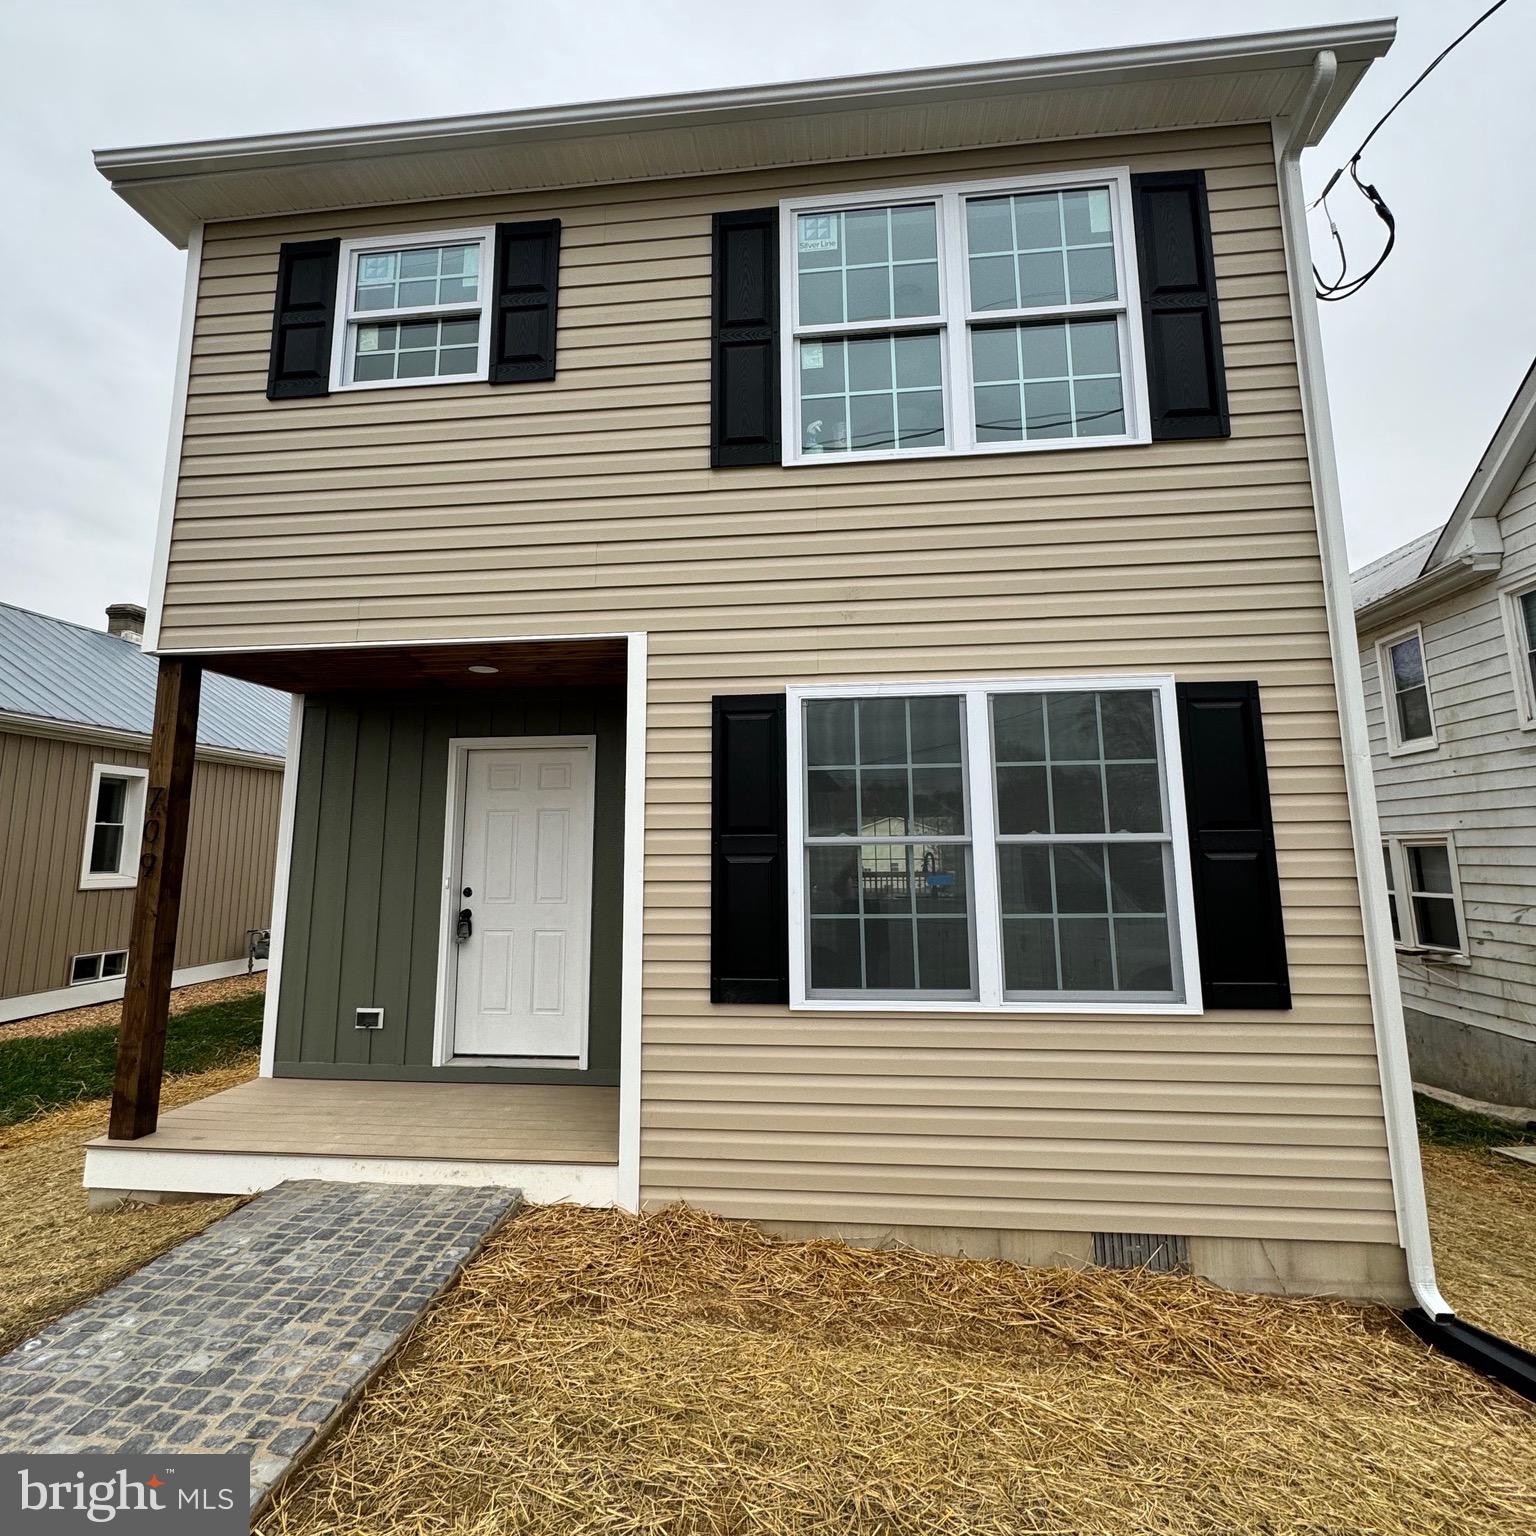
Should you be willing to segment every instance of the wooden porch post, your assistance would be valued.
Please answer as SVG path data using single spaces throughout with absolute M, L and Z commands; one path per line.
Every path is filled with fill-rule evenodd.
M 156 1129 L 163 1071 L 165 1039 L 190 808 L 200 694 L 201 666 L 192 660 L 160 659 L 140 855 L 129 942 L 127 971 L 108 1135 L 114 1139 L 129 1140 L 148 1135 Z

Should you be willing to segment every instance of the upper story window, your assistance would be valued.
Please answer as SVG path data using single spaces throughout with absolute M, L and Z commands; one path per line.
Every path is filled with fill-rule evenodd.
M 339 265 L 339 312 L 332 367 L 333 389 L 485 380 L 489 347 L 489 308 L 486 297 L 492 237 L 490 229 L 343 241 Z
M 88 797 L 86 828 L 80 883 L 80 889 L 105 889 L 130 887 L 136 884 L 147 775 L 147 769 L 96 763 L 93 768 Z
M 792 891 L 794 1002 L 873 1006 L 1020 1007 L 1198 1009 L 1187 844 L 1172 834 L 1184 814 L 1171 684 L 1161 680 L 1065 679 L 1033 682 L 790 689 L 791 832 L 801 845 Z
M 1024 450 L 1149 440 L 1140 326 L 1134 323 L 1128 296 L 1137 292 L 1127 171 L 1115 170 L 1068 178 L 1031 178 L 832 200 L 794 200 L 783 205 L 784 390 L 786 463 L 820 462 L 826 455 L 860 458 Z
M 1430 694 L 1422 631 L 1416 627 L 1411 631 L 1380 643 L 1377 647 L 1388 748 L 1393 754 L 1434 748 L 1438 743 Z
M 1536 729 L 1536 586 L 1509 590 L 1502 593 L 1505 623 L 1509 644 L 1517 715 L 1522 729 Z

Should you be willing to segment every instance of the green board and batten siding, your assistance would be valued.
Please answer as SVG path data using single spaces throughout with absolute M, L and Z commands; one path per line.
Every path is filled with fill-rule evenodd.
M 280 1076 L 422 1080 L 616 1083 L 618 1079 L 624 741 L 624 703 L 621 689 L 536 689 L 425 700 L 419 695 L 324 695 L 305 701 L 274 1071 Z M 591 735 L 597 736 L 589 1061 L 587 1070 L 434 1066 L 432 1058 L 441 920 L 441 887 L 450 738 Z M 358 1007 L 383 1007 L 384 1028 L 376 1031 L 355 1028 Z

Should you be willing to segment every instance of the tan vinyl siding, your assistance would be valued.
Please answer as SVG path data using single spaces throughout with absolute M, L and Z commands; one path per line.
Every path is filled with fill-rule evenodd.
M 79 890 L 93 764 L 146 767 L 147 752 L 22 734 L 0 733 L 0 999 L 53 991 L 68 985 L 71 957 L 127 947 L 133 890 Z M 175 963 L 179 969 L 239 958 L 246 953 L 245 930 L 269 922 L 282 775 L 277 769 L 199 760 L 195 771 L 192 814 Z
M 218 226 L 207 229 L 163 643 L 183 648 L 644 629 L 650 633 L 642 1193 L 765 1218 L 1396 1240 L 1270 136 L 1258 126 L 991 151 Z M 1290 1013 L 1192 1018 L 794 1014 L 779 1008 L 712 1008 L 707 998 L 709 696 L 814 681 L 1097 672 L 1171 669 L 1184 679 L 1258 678 L 1263 697 L 1296 1007 Z M 1234 435 L 1232 439 L 939 460 L 713 471 L 708 466 L 710 213 L 808 193 L 1128 163 L 1134 171 L 1204 167 L 1209 183 Z M 263 396 L 277 246 L 282 239 L 443 228 L 549 216 L 563 220 L 558 379 L 536 386 L 441 385 L 270 405 Z

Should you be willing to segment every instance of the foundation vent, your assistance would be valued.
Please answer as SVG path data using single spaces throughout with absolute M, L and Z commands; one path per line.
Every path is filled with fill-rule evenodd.
M 1127 1269 L 1143 1269 L 1157 1273 L 1169 1273 L 1187 1271 L 1189 1267 L 1188 1240 L 1183 1236 L 1130 1233 L 1097 1233 L 1093 1233 L 1093 1262 L 1100 1266 Z

